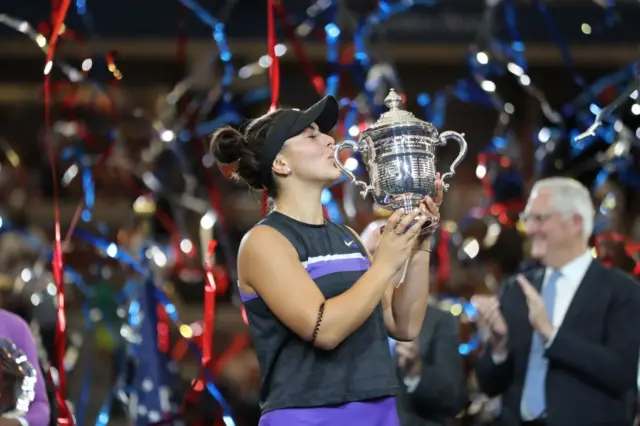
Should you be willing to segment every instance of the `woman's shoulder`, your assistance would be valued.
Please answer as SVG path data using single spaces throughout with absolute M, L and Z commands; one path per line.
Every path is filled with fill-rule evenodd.
M 239 250 L 239 258 L 243 255 L 258 255 L 268 257 L 281 255 L 283 251 L 288 252 L 295 249 L 288 237 L 277 229 L 266 225 L 257 225 L 247 232 L 242 239 Z
M 12 312 L 8 311 L 4 309 L 0 309 L 0 321 L 4 323 L 11 323 L 16 325 L 19 324 L 28 327 L 27 323 L 26 322 L 23 318 Z
M 1 328 L 12 332 L 11 335 L 20 335 L 26 332 L 30 332 L 30 327 L 24 319 L 17 315 L 9 311 L 0 308 L 0 324 L 2 324 Z
M 286 220 L 278 219 L 266 220 L 275 215 L 269 215 L 259 222 L 244 235 L 243 242 L 253 245 L 258 245 L 261 249 L 265 246 L 273 247 L 275 241 L 280 245 L 288 249 L 292 247 L 298 254 L 303 254 L 306 250 L 310 236 L 306 234 L 303 230 Z

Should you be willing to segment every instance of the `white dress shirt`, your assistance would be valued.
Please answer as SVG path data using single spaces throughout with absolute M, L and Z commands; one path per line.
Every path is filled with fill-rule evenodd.
M 579 287 L 593 259 L 590 249 L 581 255 L 575 258 L 560 269 L 561 276 L 556 283 L 556 290 L 552 320 L 555 331 L 545 344 L 546 348 L 551 345 L 556 335 L 557 331 L 561 326 L 575 294 Z M 553 268 L 546 267 L 543 283 L 543 288 L 546 286 L 553 272 Z M 531 420 L 531 416 L 527 412 L 526 407 L 521 402 L 521 417 L 525 420 Z M 492 356 L 494 363 L 499 364 L 505 361 L 508 356 Z
M 593 259 L 590 249 L 578 257 L 568 263 L 560 269 L 561 276 L 556 283 L 556 290 L 552 320 L 552 324 L 556 330 L 544 345 L 548 348 L 554 340 L 557 331 L 561 325 L 564 319 L 575 294 L 585 276 L 587 271 Z M 553 268 L 547 267 L 544 275 L 543 287 L 546 285 L 553 272 Z

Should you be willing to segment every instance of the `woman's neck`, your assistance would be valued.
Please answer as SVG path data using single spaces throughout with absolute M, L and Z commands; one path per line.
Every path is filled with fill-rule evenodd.
M 275 210 L 301 222 L 319 225 L 325 223 L 323 208 L 321 202 L 321 194 L 314 191 L 307 191 L 289 197 L 285 194 L 275 199 Z

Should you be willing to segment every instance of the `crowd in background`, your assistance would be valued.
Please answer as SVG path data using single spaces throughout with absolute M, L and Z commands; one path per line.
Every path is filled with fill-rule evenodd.
M 540 270 L 540 262 L 530 257 L 531 239 L 538 232 L 556 232 L 553 243 L 558 245 L 556 256 L 566 250 L 569 233 L 563 234 L 562 221 L 557 229 L 543 229 L 552 220 L 558 206 L 549 204 L 542 210 L 522 217 L 521 208 L 508 209 L 496 214 L 477 215 L 466 223 L 464 228 L 449 221 L 444 222 L 434 238 L 431 284 L 432 299 L 420 337 L 412 342 L 389 342 L 397 363 L 398 378 L 402 388 L 398 405 L 401 419 L 405 426 L 467 425 L 515 426 L 519 424 L 518 413 L 528 367 L 528 338 L 536 334 L 527 325 L 525 298 L 514 294 L 515 276 L 523 271 L 533 283 L 532 271 Z M 603 383 L 583 371 L 576 371 L 563 359 L 552 361 L 553 381 L 546 386 L 561 390 L 553 395 L 553 406 L 560 405 L 571 413 L 577 403 L 593 402 L 582 408 L 583 416 L 607 418 L 614 411 L 611 422 L 594 424 L 626 425 L 635 408 L 636 388 L 631 392 L 628 385 L 630 378 L 636 383 L 638 359 L 638 339 L 634 338 L 633 327 L 637 322 L 633 310 L 625 310 L 624 301 L 634 301 L 633 290 L 617 288 L 616 280 L 626 280 L 626 274 L 608 277 L 596 277 L 592 293 L 580 300 L 587 307 L 574 320 L 590 326 L 579 332 L 584 338 L 599 340 L 605 346 L 621 332 L 627 334 L 624 341 L 612 344 L 629 345 L 624 355 L 602 353 L 590 346 L 592 359 L 612 383 Z M 234 409 L 238 425 L 255 425 L 259 416 L 259 367 L 250 343 L 225 364 L 216 379 Z M 464 303 L 479 295 L 489 298 L 508 295 L 505 318 L 518 324 L 524 352 L 515 354 L 522 359 L 515 361 L 515 375 L 505 379 L 495 367 L 500 365 L 491 355 L 494 324 L 484 318 L 482 311 L 472 315 L 463 308 Z M 13 298 L 5 287 L 2 299 L 3 308 L 12 311 L 31 323 L 39 346 L 42 366 L 56 357 L 53 341 L 54 310 L 35 310 L 23 299 Z M 618 241 L 598 247 L 597 253 L 589 247 L 586 261 L 605 264 L 631 275 L 635 264 Z M 215 401 L 203 392 L 200 397 L 190 402 L 199 421 L 216 417 Z M 369 250 L 374 253 L 380 226 L 385 221 L 383 213 L 363 230 L 362 239 Z M 526 423 L 531 425 L 554 426 L 560 423 L 552 416 L 564 416 L 562 408 L 548 408 L 549 421 L 545 423 Z M 32 262 L 24 253 L 4 265 L 19 268 Z M 52 422 L 56 411 L 53 388 L 48 388 Z M 615 223 L 633 223 L 620 211 Z M 573 210 L 587 216 L 583 204 L 572 205 Z M 475 338 L 479 345 L 465 350 L 460 349 Z M 112 413 L 117 418 L 125 408 L 116 404 Z M 509 313 L 509 306 L 519 306 L 521 313 Z M 615 309 L 628 316 L 615 316 L 606 309 Z M 618 369 L 606 367 L 607 362 L 619 363 Z M 628 365 L 628 356 L 634 357 L 635 365 Z M 8 241 L 2 243 L 19 245 L 19 241 Z M 536 373 L 545 376 L 549 369 Z M 595 240 L 591 237 L 588 241 L 593 247 Z M 622 323 L 608 323 L 616 319 Z

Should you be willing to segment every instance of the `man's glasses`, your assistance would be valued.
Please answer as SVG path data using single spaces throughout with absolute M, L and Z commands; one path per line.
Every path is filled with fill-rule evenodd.
M 555 213 L 521 213 L 519 216 L 520 220 L 521 220 L 526 223 L 530 222 L 537 223 L 541 223 L 545 222 L 551 218 Z

